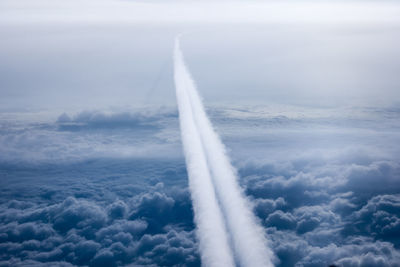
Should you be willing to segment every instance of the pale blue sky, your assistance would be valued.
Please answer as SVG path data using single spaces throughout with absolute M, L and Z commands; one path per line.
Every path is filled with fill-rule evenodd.
M 1 0 L 0 8 L 0 266 L 166 266 L 179 265 L 199 267 L 200 261 L 193 215 L 173 84 L 172 53 L 175 36 L 181 33 L 181 46 L 186 62 L 202 96 L 209 116 L 239 174 L 239 181 L 267 235 L 272 251 L 277 257 L 276 267 L 299 266 L 394 266 L 400 262 L 400 160 L 400 75 L 400 3 L 393 1 L 223 1 L 217 2 L 97 0 Z
M 398 52 L 400 17 L 400 5 L 393 2 L 345 2 L 280 2 L 218 2 L 214 4 L 207 2 L 166 2 L 90 1 L 39 1 L 34 4 L 29 1 L 2 1 L 1 6 L 0 33 L 2 40 L 0 47 L 0 99 L 2 110 L 39 109 L 82 109 L 153 105 L 175 106 L 171 59 L 173 40 L 177 34 L 183 33 L 182 47 L 200 91 L 208 103 L 256 104 L 269 103 L 332 105 L 397 105 L 400 96 L 399 83 L 400 56 Z

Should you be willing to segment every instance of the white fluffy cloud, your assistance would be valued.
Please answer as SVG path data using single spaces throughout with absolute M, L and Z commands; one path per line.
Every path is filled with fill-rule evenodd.
M 198 266 L 200 262 L 195 236 L 190 196 L 187 190 L 187 175 L 182 157 L 158 157 L 159 150 L 146 152 L 142 155 L 115 157 L 111 148 L 117 143 L 144 146 L 148 143 L 160 142 L 171 155 L 180 150 L 178 135 L 176 110 L 147 113 L 143 111 L 110 113 L 104 112 L 85 112 L 58 116 L 36 122 L 32 119 L 10 120 L 3 117 L 1 134 L 2 146 L 1 170 L 0 245 L 0 264 L 18 266 L 51 264 L 57 266 L 79 265 L 184 264 Z M 397 247 L 400 243 L 399 230 L 399 173 L 397 135 L 398 123 L 393 110 L 379 109 L 370 110 L 312 109 L 305 108 L 301 113 L 294 107 L 280 110 L 276 108 L 241 108 L 210 109 L 211 119 L 222 136 L 239 171 L 241 184 L 254 205 L 254 209 L 271 241 L 271 247 L 280 262 L 277 266 L 317 266 L 333 264 L 340 266 L 395 266 L 400 257 Z M 68 159 L 67 155 L 86 144 L 103 146 L 104 158 L 99 159 L 96 153 L 80 153 L 78 158 Z M 329 142 L 315 142 L 328 136 Z M 35 161 L 35 155 L 42 155 L 41 161 Z M 45 154 L 50 148 L 54 154 Z

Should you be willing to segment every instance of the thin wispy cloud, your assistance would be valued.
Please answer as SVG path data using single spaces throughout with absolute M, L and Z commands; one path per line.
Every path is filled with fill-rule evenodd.
M 237 182 L 237 177 L 234 169 L 230 163 L 225 151 L 224 147 L 217 134 L 213 129 L 211 124 L 205 112 L 197 91 L 183 60 L 183 56 L 179 46 L 179 40 L 176 40 L 174 58 L 176 90 L 180 115 L 183 141 L 191 179 L 195 178 L 209 180 L 211 175 L 213 190 L 207 188 L 203 189 L 196 187 L 192 189 L 192 195 L 197 195 L 195 190 L 200 190 L 208 192 L 204 196 L 205 199 L 212 199 L 216 196 L 219 202 L 223 217 L 233 244 L 234 252 L 241 266 L 273 266 L 272 261 L 273 255 L 268 247 L 262 227 L 258 224 L 251 210 L 251 205 L 244 196 Z M 199 221 L 204 215 L 201 211 L 194 211 Z M 192 164 L 202 164 L 202 168 L 196 170 L 192 168 Z M 199 231 L 203 234 L 208 234 L 204 230 L 201 224 L 199 224 Z M 193 158 L 192 154 L 203 156 L 197 159 Z M 208 245 L 200 239 L 204 247 L 208 247 Z M 193 199 L 197 200 L 197 196 Z
M 400 154 L 399 55 L 400 3 L 391 0 L 347 1 L 305 0 L 220 0 L 214 1 L 144 0 L 2 0 L 0 8 L 0 266 L 188 266 L 277 266 L 397 266 L 400 261 Z M 182 51 L 176 45 L 175 58 L 171 56 L 176 36 L 181 32 Z
M 205 152 L 201 137 L 194 120 L 193 110 L 191 104 L 187 88 L 194 85 L 184 65 L 178 46 L 175 49 L 174 63 L 177 100 L 179 109 L 179 116 L 181 128 L 181 133 L 184 149 L 189 178 L 189 185 L 192 197 L 195 216 L 195 220 L 197 225 L 197 235 L 200 242 L 200 248 L 202 261 L 205 266 L 234 266 L 233 256 L 228 242 L 229 242 L 224 220 L 215 191 Z

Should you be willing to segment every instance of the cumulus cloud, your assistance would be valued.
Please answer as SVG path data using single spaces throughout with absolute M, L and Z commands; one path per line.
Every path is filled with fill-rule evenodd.
M 140 143 L 137 139 L 179 144 L 176 110 L 169 115 L 143 115 L 149 124 L 155 125 L 158 129 L 154 135 L 129 137 L 126 132 L 135 132 L 137 125 L 129 126 L 129 120 L 135 121 L 142 116 L 125 113 L 90 112 L 85 115 L 68 115 L 52 121 L 40 122 L 3 120 L 0 132 L 1 145 L 0 184 L 0 266 L 125 266 L 137 266 L 182 265 L 197 266 L 201 264 L 194 232 L 193 214 L 184 161 L 181 157 L 155 158 L 151 156 L 135 158 L 93 158 L 98 153 L 86 153 L 82 145 L 103 147 L 106 156 L 116 142 L 122 145 L 129 141 L 136 145 Z M 211 118 L 226 144 L 238 170 L 242 187 L 253 204 L 254 210 L 271 242 L 271 248 L 279 260 L 277 267 L 290 266 L 394 266 L 400 262 L 399 241 L 400 210 L 398 148 L 395 135 L 398 123 L 393 120 L 388 121 L 377 115 L 367 114 L 368 122 L 353 118 L 344 123 L 339 116 L 329 125 L 330 115 L 322 119 L 309 119 L 322 111 L 308 113 L 298 120 L 290 116 L 298 112 L 282 111 L 287 118 L 271 119 L 275 115 L 274 110 L 242 109 L 238 111 L 211 109 Z M 326 143 L 315 144 L 314 136 L 325 136 L 319 127 L 333 131 L 347 141 L 327 147 Z M 40 164 L 23 163 L 7 159 L 19 158 L 23 153 L 25 158 L 44 157 Z M 61 155 L 73 152 L 85 156 L 77 161 L 58 161 Z M 69 123 L 80 125 L 79 131 L 59 128 Z M 379 111 L 385 116 L 399 117 L 385 111 Z M 307 127 L 316 132 L 310 136 Z M 286 135 L 287 131 L 297 134 Z M 170 151 L 181 149 L 177 146 Z
M 296 165 L 289 162 L 284 165 L 289 166 L 281 176 L 274 175 L 274 171 L 267 177 L 256 172 L 246 173 L 243 183 L 247 186 L 247 193 L 254 197 L 256 211 L 258 216 L 264 219 L 264 224 L 270 237 L 273 241 L 273 249 L 281 262 L 279 266 L 326 266 L 333 264 L 340 266 L 395 266 L 400 254 L 396 247 L 399 243 L 398 229 L 399 223 L 399 194 L 380 194 L 384 192 L 396 192 L 400 182 L 396 180 L 398 169 L 397 164 L 393 161 L 371 161 L 360 164 L 346 164 L 347 160 L 340 164 L 331 165 L 331 161 L 327 161 L 306 169 L 296 170 Z M 276 170 L 279 165 L 272 168 L 268 164 L 265 168 Z
M 61 114 L 57 119 L 57 123 L 60 130 L 69 131 L 91 130 L 108 129 L 116 129 L 123 128 L 155 132 L 161 128 L 163 119 L 170 118 L 176 118 L 177 114 L 172 110 L 161 113 L 145 111 L 133 113 L 129 112 L 111 113 L 108 114 L 103 112 L 95 111 L 84 111 L 72 116 L 70 116 L 66 113 Z
M 173 189 L 168 193 L 163 185 L 159 183 L 140 194 L 124 200 L 118 199 L 112 201 L 107 205 L 91 200 L 69 197 L 59 203 L 52 204 L 48 203 L 40 205 L 23 201 L 12 200 L 0 207 L 0 266 L 43 266 L 47 265 L 62 266 L 88 265 L 93 266 L 117 266 L 130 264 L 137 265 L 178 265 L 199 266 L 199 260 L 196 243 L 194 238 L 192 221 L 191 204 L 186 191 Z
M 89 265 L 95 266 L 144 265 L 166 265 L 183 264 L 197 267 L 200 263 L 193 231 L 193 219 L 190 207 L 190 199 L 187 191 L 168 191 L 164 185 L 157 184 L 128 199 L 117 199 L 106 205 L 93 201 L 70 197 L 59 203 L 39 205 L 20 200 L 13 200 L 3 205 L 0 211 L 0 254 L 2 266 L 44 266 L 48 264 L 56 266 Z M 359 205 L 357 195 L 345 192 L 332 194 L 329 201 L 314 200 L 313 204 L 293 205 L 282 197 L 274 199 L 266 198 L 254 198 L 256 214 L 262 219 L 271 242 L 271 246 L 280 261 L 279 266 L 327 266 L 332 263 L 341 266 L 395 266 L 400 259 L 400 255 L 395 246 L 398 242 L 397 230 L 399 195 L 393 194 L 377 195 Z M 342 208 L 347 212 L 339 212 Z
M 367 235 L 371 235 L 375 238 L 392 242 L 396 245 L 400 245 L 400 220 L 399 216 L 400 212 L 400 195 L 396 194 L 394 195 L 379 195 L 372 198 L 359 210 L 352 214 L 351 220 L 345 229 L 345 233 L 361 233 Z
M 178 131 L 177 114 L 175 109 L 165 108 L 151 111 L 145 108 L 121 112 L 89 111 L 84 111 L 71 115 L 63 113 L 55 121 L 53 118 L 46 118 L 39 122 L 32 122 L 22 114 L 20 119 L 11 122 L 6 118 L 0 118 L 0 163 L 13 163 L 17 161 L 24 163 L 62 162 L 81 161 L 96 157 L 101 158 L 128 158 L 151 157 L 155 150 L 160 157 L 167 155 L 177 157 L 181 156 L 176 135 Z M 46 116 L 51 117 L 55 114 L 47 114 Z

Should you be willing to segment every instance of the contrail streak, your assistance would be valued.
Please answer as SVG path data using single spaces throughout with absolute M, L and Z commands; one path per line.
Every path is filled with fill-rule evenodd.
M 201 149 L 205 155 L 206 165 L 209 168 L 208 172 L 211 176 L 212 184 L 222 212 L 229 234 L 230 239 L 233 243 L 234 253 L 239 262 L 240 266 L 248 267 L 267 266 L 273 266 L 272 260 L 273 254 L 267 245 L 267 241 L 262 228 L 258 223 L 254 215 L 251 210 L 251 206 L 238 185 L 236 171 L 232 166 L 228 157 L 225 152 L 225 148 L 216 132 L 213 130 L 212 125 L 207 116 L 198 93 L 188 71 L 185 66 L 182 54 L 179 47 L 179 41 L 177 40 L 175 46 L 175 79 L 177 86 L 177 95 L 181 93 L 181 97 L 186 96 L 184 100 L 190 103 L 183 103 L 189 107 L 191 113 L 196 137 L 199 137 Z M 180 82 L 179 86 L 177 81 L 184 78 L 186 83 Z M 192 142 L 186 145 L 193 146 Z M 179 106 L 180 116 L 182 110 Z
M 197 228 L 197 235 L 200 242 L 200 250 L 202 262 L 204 266 L 228 266 L 234 266 L 233 256 L 229 244 L 224 222 L 220 208 L 217 201 L 205 155 L 199 134 L 195 125 L 189 98 L 185 88 L 193 86 L 193 82 L 183 63 L 179 48 L 175 48 L 174 62 L 176 91 L 182 139 L 189 178 L 189 186 L 192 198 Z

